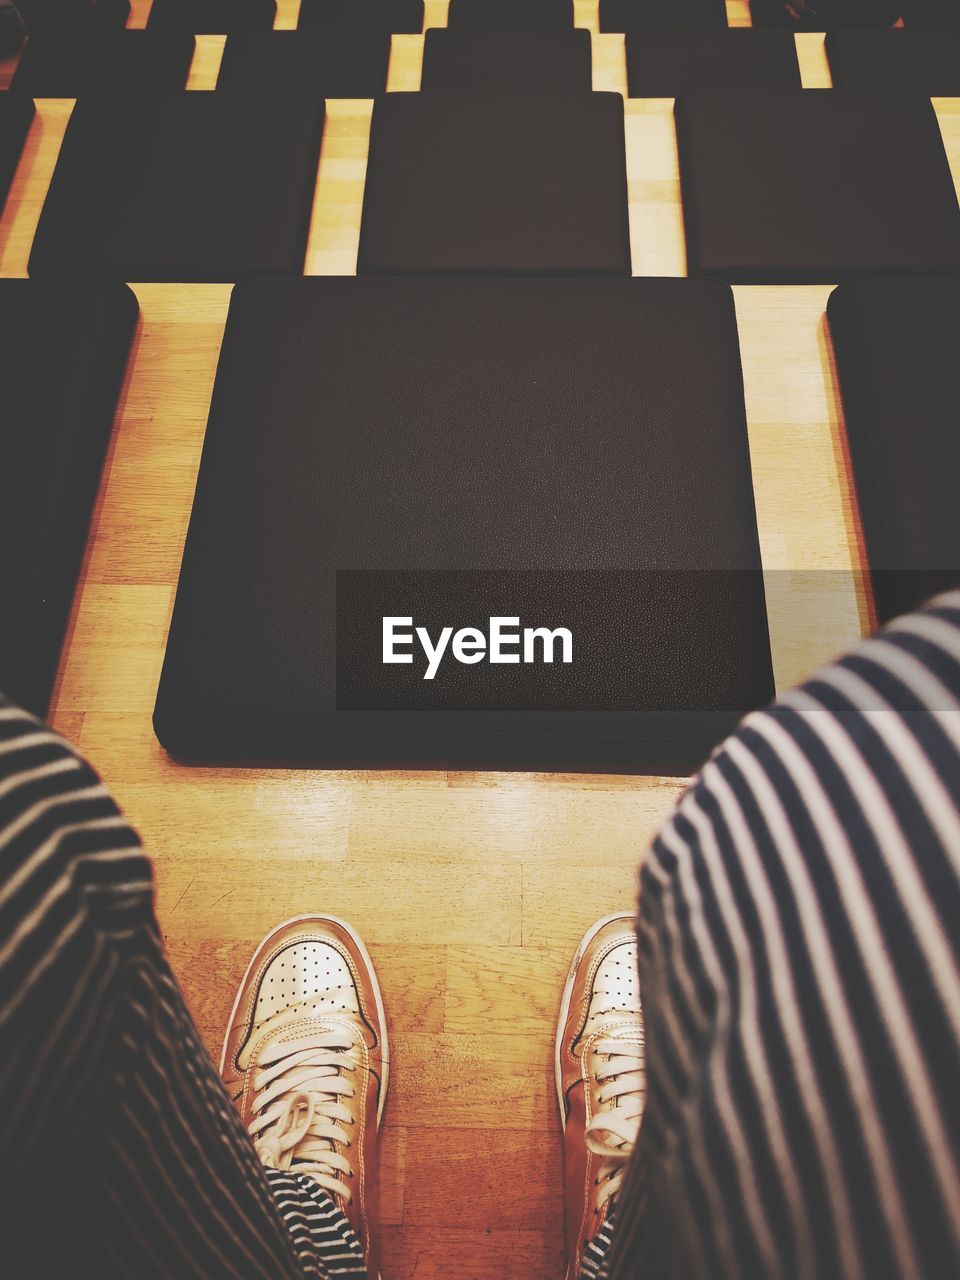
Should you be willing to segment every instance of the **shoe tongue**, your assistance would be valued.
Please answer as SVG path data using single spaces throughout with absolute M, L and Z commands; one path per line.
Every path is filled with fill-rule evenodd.
M 335 1013 L 317 1015 L 316 1011 L 305 1015 L 303 1004 L 286 1008 L 258 1025 L 253 1034 L 238 1056 L 238 1065 L 244 1070 L 248 1067 L 254 1052 L 269 1042 L 282 1044 L 291 1043 L 309 1034 L 321 1035 L 348 1029 L 353 1040 L 353 1025 L 351 1019 Z

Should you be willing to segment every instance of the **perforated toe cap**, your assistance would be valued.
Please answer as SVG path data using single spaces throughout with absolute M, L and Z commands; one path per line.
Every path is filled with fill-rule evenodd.
M 305 939 L 282 947 L 266 966 L 260 983 L 254 1008 L 254 1024 L 259 1025 L 290 1007 L 305 1006 L 305 1012 L 320 1013 L 358 1013 L 360 1006 L 355 982 L 348 963 L 342 953 L 331 943 L 318 939 Z

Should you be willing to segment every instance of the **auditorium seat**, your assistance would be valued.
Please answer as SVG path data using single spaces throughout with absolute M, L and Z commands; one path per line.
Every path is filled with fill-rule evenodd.
M 611 93 L 488 93 L 390 93 L 375 100 L 361 227 L 358 264 L 360 274 L 457 272 L 478 273 L 628 274 L 630 270 L 623 99 Z
M 228 318 L 154 720 L 160 742 L 179 756 L 266 761 L 296 759 L 339 766 L 543 768 L 681 772 L 696 766 L 743 712 L 770 698 L 772 683 L 733 297 L 721 282 L 685 280 L 507 279 L 335 279 L 243 282 L 235 289 Z M 436 640 L 441 626 L 479 626 L 492 617 L 519 617 L 521 626 L 569 629 L 571 663 L 557 647 L 554 663 L 464 665 L 451 657 L 429 681 L 420 658 L 408 666 L 382 663 L 383 616 L 410 617 Z
M 925 28 L 933 30 L 960 30 L 960 7 L 955 0 L 904 0 L 904 21 L 906 26 L 913 28 Z
M 276 0 L 153 0 L 148 20 L 149 28 L 174 28 L 196 34 L 229 34 L 236 31 L 269 29 L 273 27 L 276 15 Z
M 109 94 L 174 91 L 185 88 L 195 48 L 195 40 L 191 33 L 172 31 L 112 30 L 75 31 L 50 30 L 30 37 L 19 61 L 12 86 L 34 97 L 51 98 L 74 98 L 90 92 Z
M 399 34 L 416 34 L 422 32 L 424 21 L 424 0 L 302 0 L 298 22 L 299 29 L 309 29 L 317 27 L 373 27 L 379 30 Z
M 425 91 L 455 92 L 466 91 L 549 91 L 576 90 L 588 92 L 592 89 L 592 53 L 590 32 L 583 29 L 515 28 L 510 30 L 429 28 L 425 34 L 421 89 Z
M 626 34 L 626 50 L 629 97 L 674 97 L 690 91 L 757 90 L 800 89 L 802 84 L 795 40 L 790 32 L 738 29 L 713 30 L 689 27 L 635 30 Z
M 928 98 L 911 95 L 861 95 L 832 90 L 797 93 L 688 94 L 677 99 L 676 112 L 689 272 L 744 283 L 834 283 L 850 275 L 960 270 L 960 210 L 936 115 Z
M 448 15 L 448 28 L 490 28 L 501 29 L 513 27 L 522 28 L 571 28 L 574 24 L 574 9 L 573 0 L 450 0 Z
M 386 89 L 390 52 L 389 32 L 360 28 L 236 33 L 227 37 L 216 89 L 223 91 L 252 90 L 275 94 L 293 91 L 310 93 L 317 98 L 372 98 Z
M 924 30 L 920 27 L 885 31 L 838 31 L 827 34 L 826 45 L 834 88 L 872 92 L 913 92 L 929 96 L 960 96 L 960 32 Z
M 17 0 L 17 7 L 30 33 L 69 27 L 74 30 L 80 30 L 86 27 L 94 29 L 112 29 L 125 27 L 131 12 L 130 0 Z
M 830 297 L 828 308 L 842 393 L 847 436 L 878 617 L 881 623 L 915 608 L 936 592 L 960 585 L 960 522 L 957 503 L 960 490 L 960 369 L 960 277 L 946 278 L 881 278 L 843 283 Z
M 725 0 L 599 0 L 599 28 L 601 32 L 625 32 L 635 29 L 654 27 L 701 27 L 724 28 L 728 23 Z
M 3 602 L 3 622 L 0 626 L 0 691 L 40 717 L 46 713 L 54 683 L 118 397 L 137 320 L 137 302 L 131 291 L 117 282 L 84 282 L 0 280 L 0 382 L 4 408 L 0 421 L 0 598 Z
M 813 3 L 797 16 L 796 11 L 800 6 L 788 6 L 785 0 L 750 0 L 751 19 L 753 27 L 777 27 L 803 32 L 821 32 L 832 29 L 849 29 L 890 28 L 901 16 L 906 0 L 830 0 L 826 3 Z
M 13 91 L 0 92 L 0 213 L 3 208 L 12 183 L 35 112 L 34 104 L 31 98 Z
M 294 94 L 183 92 L 172 95 L 80 98 L 70 120 L 36 234 L 29 265 L 31 275 L 108 275 L 131 281 L 232 281 L 248 274 L 299 274 L 303 268 L 319 158 L 324 112 L 323 102 L 305 104 Z

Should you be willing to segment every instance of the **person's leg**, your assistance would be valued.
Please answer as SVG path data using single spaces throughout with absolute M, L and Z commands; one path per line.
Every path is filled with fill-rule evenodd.
M 960 592 L 896 624 L 746 723 L 704 769 L 653 846 L 642 872 L 638 942 L 646 1036 L 647 1110 L 613 1217 L 612 1242 L 600 1272 L 614 1280 L 643 1277 L 926 1277 L 935 1280 L 960 1273 Z
M 331 1275 L 365 1277 L 362 1250 L 338 1200 L 313 1177 L 302 1176 L 283 1152 L 267 1171 L 199 1039 L 163 953 L 153 914 L 151 870 L 137 839 L 92 770 L 47 728 L 0 700 L 0 1273 L 5 1276 L 131 1277 L 250 1279 Z M 262 1154 L 271 1126 L 269 1121 L 258 1130 Z M 283 1116 L 295 1122 L 303 1110 L 296 1102 Z M 303 1080 L 303 1096 L 310 1099 L 311 1080 Z

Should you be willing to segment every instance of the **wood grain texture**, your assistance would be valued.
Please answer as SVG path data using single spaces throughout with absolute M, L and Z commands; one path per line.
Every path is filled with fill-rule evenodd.
M 156 863 L 159 919 L 172 961 L 207 1044 L 215 1054 L 239 977 L 262 934 L 284 916 L 315 910 L 347 916 L 369 941 L 384 989 L 395 1054 L 382 1160 L 385 1280 L 556 1280 L 562 1272 L 561 1145 L 551 1075 L 552 1038 L 562 979 L 579 935 L 598 915 L 633 906 L 637 862 L 684 784 L 678 779 L 481 774 L 369 773 L 183 768 L 170 761 L 153 738 L 150 721 L 229 297 L 224 286 L 135 285 L 142 317 L 106 466 L 52 709 L 53 724 L 92 759 L 142 832 Z M 775 670 L 781 688 L 859 638 L 869 623 L 860 536 L 843 441 L 842 415 L 824 310 L 828 288 L 737 288 L 736 292 L 759 527 L 768 588 Z M 626 102 L 631 232 L 635 274 L 683 275 L 685 263 L 672 102 Z M 329 104 L 307 261 L 311 274 L 354 273 L 372 104 L 346 101 Z M 30 244 L 72 104 L 42 100 L 0 227 L 0 275 L 25 275 Z M 594 88 L 625 93 L 623 39 L 597 33 L 596 0 L 576 0 L 577 23 L 594 31 Z M 394 40 L 388 87 L 396 91 L 419 88 L 423 37 L 402 35 Z M 797 42 L 806 86 L 830 86 L 822 37 L 802 35 Z M 190 88 L 214 86 L 224 41 L 202 36 L 191 72 Z M 936 100 L 955 175 L 960 179 L 960 101 Z M 280 0 L 279 27 L 295 26 L 299 0 Z M 427 23 L 445 23 L 446 0 L 427 0 Z M 747 0 L 730 0 L 731 23 L 749 25 Z M 144 25 L 150 0 L 134 0 L 133 25 Z

